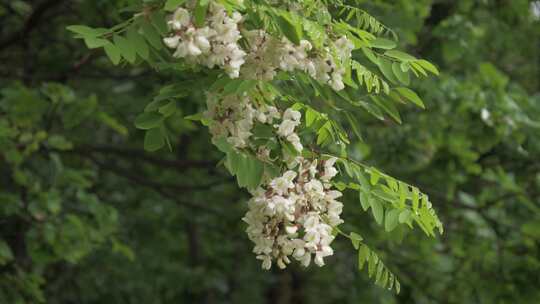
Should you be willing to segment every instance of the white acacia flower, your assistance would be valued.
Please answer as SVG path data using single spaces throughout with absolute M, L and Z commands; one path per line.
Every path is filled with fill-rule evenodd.
M 323 259 L 328 256 L 333 255 L 333 249 L 329 246 L 322 246 L 321 250 L 317 251 L 316 254 L 314 261 L 318 266 L 324 266 L 325 264 Z
M 190 20 L 191 18 L 190 14 L 186 9 L 182 8 L 178 8 L 174 13 L 171 20 L 168 23 L 169 27 L 170 27 L 175 30 L 180 30 L 184 27 L 186 27 L 190 24 Z
M 272 264 L 272 260 L 270 256 L 268 255 L 261 255 L 257 256 L 257 259 L 262 260 L 262 268 L 266 270 L 269 270 L 271 268 Z
M 286 137 L 290 135 L 294 132 L 294 130 L 298 124 L 297 122 L 290 120 L 283 120 L 279 126 L 278 125 L 278 129 L 277 134 L 281 136 Z
M 180 36 L 174 35 L 176 36 L 168 37 L 164 38 L 163 41 L 165 45 L 169 48 L 177 48 L 179 44 L 180 40 Z
M 304 187 L 305 191 L 309 194 L 319 197 L 324 197 L 324 189 L 323 185 L 320 181 L 316 179 L 313 179 L 304 185 Z
M 282 195 L 288 192 L 290 188 L 291 189 L 295 187 L 294 186 L 293 179 L 296 177 L 297 173 L 293 171 L 288 171 L 284 173 L 282 177 L 279 177 L 272 180 L 269 185 L 277 194 Z
M 303 150 L 303 145 L 301 144 L 299 136 L 295 133 L 293 133 L 288 136 L 287 135 L 287 140 L 291 143 L 298 152 L 302 152 Z
M 284 112 L 283 117 L 283 119 L 286 120 L 291 120 L 295 122 L 299 122 L 301 118 L 301 113 L 298 111 L 291 109 L 293 108 L 289 108 Z
M 281 196 L 274 196 L 271 201 L 272 203 L 273 211 L 274 211 L 278 214 L 294 213 L 294 202 L 289 199 L 285 198 Z

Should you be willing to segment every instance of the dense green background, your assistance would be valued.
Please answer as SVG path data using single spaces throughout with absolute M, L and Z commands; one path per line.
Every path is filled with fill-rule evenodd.
M 397 296 L 370 283 L 366 275 L 356 270 L 356 252 L 343 239 L 335 242 L 336 253 L 323 268 L 262 271 L 254 257 L 241 220 L 247 196 L 221 166 L 216 166 L 222 156 L 212 147 L 206 128 L 182 118 L 201 109 L 204 97 L 180 100 L 175 118 L 167 121 L 172 140 L 172 151 L 143 152 L 143 133 L 133 127 L 133 120 L 162 85 L 185 75 L 156 73 L 142 64 L 136 67 L 113 67 L 101 51 L 88 51 L 80 40 L 74 40 L 64 28 L 71 23 L 110 27 L 130 15 L 119 10 L 138 0 L 65 0 L 17 1 L 0 0 L 0 303 L 295 303 L 540 303 L 540 18 L 532 15 L 530 0 L 410 0 L 364 1 L 362 7 L 399 33 L 401 46 L 435 63 L 442 72 L 441 77 L 415 83 L 428 108 L 425 112 L 411 106 L 401 107 L 404 124 L 375 120 L 366 114 L 359 118 L 364 141 L 354 144 L 356 157 L 420 188 L 429 194 L 447 231 L 437 239 L 426 239 L 420 231 L 400 231 L 391 237 L 358 207 L 358 198 L 352 194 L 345 196 L 345 224 L 361 232 L 402 282 L 402 293 Z

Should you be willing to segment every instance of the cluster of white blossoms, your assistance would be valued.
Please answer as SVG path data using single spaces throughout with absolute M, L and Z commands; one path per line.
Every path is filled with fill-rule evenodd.
M 342 196 L 341 192 L 332 189 L 331 179 L 338 173 L 334 166 L 336 158 L 324 160 L 319 163 L 315 160 L 311 161 L 299 158 L 295 170 L 286 171 L 283 175 L 272 180 L 266 185 L 253 192 L 254 197 L 248 202 L 249 210 L 243 219 L 248 225 L 246 232 L 255 245 L 253 251 L 262 262 L 262 269 L 270 269 L 273 261 L 282 269 L 294 259 L 306 267 L 310 264 L 312 259 L 318 266 L 324 266 L 324 258 L 333 254 L 333 250 L 330 245 L 334 239 L 333 228 L 344 222 L 340 217 L 344 205 L 336 199 Z
M 289 72 L 297 70 L 305 72 L 319 81 L 327 84 L 337 91 L 342 90 L 345 86 L 343 82 L 345 71 L 342 67 L 350 58 L 355 45 L 344 35 L 321 50 L 315 51 L 311 43 L 306 40 L 301 40 L 297 46 L 284 37 L 279 39 L 262 30 L 240 31 L 238 24 L 244 19 L 239 12 L 233 12 L 229 15 L 222 5 L 212 2 L 209 6 L 209 12 L 203 27 L 196 27 L 192 16 L 187 9 L 181 7 L 177 9 L 168 22 L 170 28 L 173 32 L 172 36 L 165 38 L 164 43 L 170 48 L 175 49 L 173 56 L 212 68 L 216 66 L 223 68 L 231 78 L 239 77 L 269 81 L 273 79 L 279 70 Z M 248 50 L 243 50 L 237 42 L 243 37 L 247 38 Z M 335 61 L 333 54 L 338 55 L 340 63 Z
M 173 56 L 177 58 L 186 58 L 186 60 L 212 68 L 218 66 L 224 69 L 231 78 L 238 78 L 240 71 L 240 67 L 244 64 L 246 53 L 238 46 L 238 41 L 241 37 L 238 24 L 243 19 L 240 13 L 234 12 L 229 16 L 223 6 L 212 2 L 209 6 L 209 12 L 203 27 L 196 27 L 194 24 L 194 17 L 184 8 L 178 8 L 174 13 L 168 22 L 169 28 L 173 31 L 173 35 L 164 39 L 166 46 L 175 50 Z
M 250 239 L 255 243 L 254 250 L 264 269 L 270 269 L 273 261 L 282 269 L 294 259 L 307 267 L 312 261 L 319 266 L 324 266 L 324 258 L 334 253 L 330 245 L 334 239 L 333 229 L 343 222 L 340 217 L 344 205 L 337 200 L 343 194 L 332 188 L 331 179 L 338 173 L 334 166 L 336 159 L 312 160 L 285 155 L 283 161 L 289 169 L 281 176 L 273 179 L 265 178 L 259 188 L 252 192 L 253 198 L 248 202 L 249 210 L 243 219 L 248 225 L 247 232 Z M 354 47 L 350 40 L 344 36 L 317 51 L 308 40 L 301 40 L 297 46 L 284 37 L 279 39 L 261 30 L 239 31 L 239 24 L 243 18 L 238 12 L 228 13 L 221 5 L 211 1 L 205 23 L 197 27 L 193 17 L 186 8 L 178 8 L 167 22 L 173 34 L 163 40 L 166 45 L 175 50 L 173 56 L 177 58 L 183 58 L 192 63 L 224 69 L 231 78 L 239 78 L 272 81 L 279 71 L 289 72 L 301 71 L 339 91 L 344 88 L 343 78 L 345 74 L 343 67 L 350 58 Z M 207 97 L 207 110 L 205 114 L 213 139 L 224 138 L 235 148 L 252 150 L 262 162 L 274 162 L 270 157 L 270 149 L 264 145 L 258 145 L 253 138 L 254 128 L 261 123 L 271 130 L 280 141 L 288 141 L 300 154 L 304 148 L 296 131 L 301 122 L 301 113 L 291 108 L 282 111 L 271 105 L 255 102 L 247 95 L 221 95 L 209 93 Z M 248 46 L 245 51 L 238 42 L 243 36 Z
M 295 45 L 285 38 L 278 40 L 262 30 L 253 30 L 244 33 L 251 49 L 247 52 L 246 63 L 242 69 L 242 75 L 247 78 L 251 78 L 269 81 L 273 79 L 279 70 L 290 72 L 297 70 L 303 71 L 319 81 L 328 84 L 336 91 L 342 90 L 345 86 L 343 82 L 343 77 L 346 71 L 341 66 L 350 59 L 355 45 L 344 35 L 333 43 L 334 48 L 341 61 L 339 64 L 334 61 L 330 47 L 325 47 L 324 52 L 312 52 L 315 54 L 310 54 L 313 48 L 310 42 L 306 40 L 301 40 L 299 45 Z
M 236 95 L 230 95 L 223 98 L 220 98 L 210 93 L 207 97 L 207 110 L 204 115 L 210 120 L 209 127 L 211 133 L 215 138 L 226 137 L 228 142 L 236 148 L 243 148 L 250 147 L 250 139 L 253 134 L 252 130 L 256 122 L 273 126 L 277 135 L 291 143 L 298 152 L 302 152 L 303 148 L 299 137 L 295 130 L 297 126 L 301 123 L 301 112 L 288 108 L 283 114 L 275 107 L 264 104 L 259 106 L 254 106 L 247 96 L 240 97 Z
M 343 36 L 334 42 L 335 49 L 341 61 L 338 66 L 330 54 L 330 50 L 326 48 L 326 57 L 317 57 L 314 62 L 315 69 L 315 73 L 310 75 L 319 81 L 324 83 L 328 83 L 334 90 L 339 91 L 344 89 L 343 77 L 346 72 L 344 68 L 342 68 L 343 64 L 351 58 L 352 52 L 354 45 L 346 36 Z

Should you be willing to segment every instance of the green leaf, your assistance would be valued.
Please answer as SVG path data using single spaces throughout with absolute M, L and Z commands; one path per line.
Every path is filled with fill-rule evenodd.
M 410 210 L 406 209 L 402 211 L 401 212 L 399 215 L 399 219 L 398 217 L 399 223 L 408 223 L 410 219 L 412 214 Z
M 388 50 L 393 49 L 398 45 L 393 41 L 388 39 L 382 38 L 377 38 L 374 40 L 370 41 L 371 48 L 372 47 L 382 49 L 386 49 Z
M 398 224 L 398 219 L 400 212 L 400 210 L 396 209 L 392 209 L 394 210 L 391 210 L 386 213 L 385 224 L 385 230 L 388 232 L 390 232 L 395 229 Z
M 376 198 L 372 196 L 370 198 L 370 204 L 372 212 L 373 215 L 377 223 L 380 225 L 383 223 L 384 210 L 382 205 L 380 201 Z
M 377 264 L 377 269 L 375 279 L 376 284 L 380 285 L 381 276 L 382 276 L 384 268 L 384 263 L 383 265 L 382 261 L 379 261 L 378 266 Z
M 370 172 L 370 181 L 371 185 L 376 185 L 381 176 L 379 171 L 375 169 L 371 169 Z
M 393 58 L 398 59 L 402 61 L 415 61 L 418 59 L 413 56 L 403 52 L 395 50 L 390 50 L 385 52 L 385 55 Z
M 121 59 L 121 54 L 119 49 L 118 48 L 118 47 L 111 43 L 109 43 L 104 46 L 104 50 L 106 54 L 112 63 L 115 65 L 119 64 L 119 63 Z
M 164 9 L 167 11 L 171 12 L 175 10 L 184 3 L 187 1 L 185 0 L 167 0 L 167 1 L 164 6 Z
M 419 202 L 419 189 L 415 187 L 413 187 L 412 190 L 412 196 L 413 210 L 416 212 L 418 210 Z
M 370 278 L 375 274 L 376 269 L 378 261 L 378 256 L 373 252 L 371 252 L 369 256 L 368 265 L 368 274 Z
M 104 34 L 107 31 L 102 29 L 97 29 L 82 25 L 72 25 L 65 28 L 70 31 L 80 35 L 86 38 L 91 37 L 97 37 Z
M 351 240 L 351 242 L 354 248 L 357 250 L 359 249 L 360 243 L 363 239 L 360 235 L 354 232 L 350 232 L 349 236 Z
M 421 99 L 415 92 L 408 88 L 402 87 L 398 88 L 396 88 L 396 91 L 402 96 L 408 100 L 412 102 L 423 109 L 425 109 L 425 106 L 422 100 Z
M 130 41 L 123 37 L 118 35 L 115 35 L 113 39 L 114 40 L 114 44 L 118 47 L 123 58 L 125 58 L 128 62 L 133 64 L 136 60 L 136 53 L 134 47 L 130 42 Z
M 228 142 L 226 137 L 221 137 L 213 141 L 214 145 L 222 152 L 228 154 L 233 152 L 234 152 L 233 146 Z M 227 156 L 228 159 L 228 155 L 227 154 Z
M 241 187 L 245 187 L 252 190 L 258 187 L 261 181 L 264 170 L 264 164 L 260 161 L 252 156 L 234 152 L 231 159 L 231 165 L 238 181 L 238 185 Z
M 399 81 L 398 80 L 394 74 L 391 61 L 385 58 L 381 58 L 380 57 L 378 66 L 381 71 L 385 77 L 387 79 L 391 82 L 393 83 L 397 83 Z
M 207 0 L 198 0 L 194 12 L 195 25 L 198 27 L 202 27 L 204 24 L 208 8 L 209 1 Z
M 321 48 L 324 46 L 324 42 L 326 38 L 326 32 L 324 28 L 324 27 L 319 24 L 318 23 L 307 20 L 303 20 L 304 29 L 309 37 L 315 48 Z
M 144 142 L 144 149 L 148 151 L 152 152 L 156 151 L 160 149 L 165 145 L 165 141 L 162 133 L 160 129 L 161 128 L 155 128 L 147 131 L 145 135 Z
M 399 112 L 393 103 L 386 98 L 384 98 L 381 96 L 370 96 L 371 99 L 381 108 L 396 121 L 396 122 L 401 124 L 402 122 Z
M 232 79 L 223 87 L 223 91 L 222 94 L 225 95 L 229 95 L 237 92 L 244 81 L 245 80 L 239 79 Z
M 91 37 L 85 37 L 84 41 L 85 41 L 86 46 L 90 49 L 93 49 L 103 47 L 110 43 L 109 42 L 108 40 L 99 38 Z
M 379 64 L 379 60 L 373 52 L 369 48 L 363 47 L 361 49 L 367 58 L 373 63 L 377 65 Z
M 408 190 L 408 186 L 405 184 L 401 182 L 399 182 L 399 202 L 401 207 L 405 206 L 405 202 L 407 198 L 409 192 Z
M 396 197 L 394 195 L 394 193 L 389 193 L 384 191 L 380 188 L 372 190 L 372 194 L 373 194 L 379 198 L 388 202 L 393 203 L 396 199 Z
M 409 85 L 410 83 L 410 75 L 408 72 L 404 72 L 401 68 L 401 66 L 398 62 L 394 62 L 392 65 L 392 70 L 397 79 L 402 83 L 406 85 Z
M 264 170 L 264 164 L 254 157 L 237 152 L 233 150 L 229 150 L 227 154 L 227 163 L 231 174 L 236 175 L 239 187 L 245 187 L 249 189 L 253 189 L 257 188 L 261 181 Z
M 368 247 L 365 245 L 361 245 L 359 250 L 358 253 L 358 269 L 361 271 L 365 263 L 368 259 L 370 255 L 370 251 Z
M 245 174 L 246 174 L 247 183 L 246 184 L 248 189 L 252 189 L 253 190 L 257 188 L 261 182 L 264 171 L 264 164 L 260 161 L 254 157 L 250 156 L 248 156 L 246 162 L 246 170 Z
M 144 36 L 151 46 L 157 50 L 161 50 L 163 48 L 163 44 L 160 36 L 154 26 L 148 22 L 141 22 L 141 29 Z
M 359 197 L 361 205 L 364 211 L 366 211 L 369 209 L 370 205 L 370 198 L 368 193 L 363 191 L 360 191 L 359 193 Z
M 308 108 L 306 111 L 306 127 L 308 127 L 308 128 L 318 119 L 320 115 L 315 111 L 311 108 Z
M 247 79 L 249 80 L 242 80 L 240 84 L 237 89 L 236 88 L 235 94 L 240 95 L 251 90 L 252 89 L 257 85 L 257 81 L 255 80 L 251 80 Z
M 293 43 L 297 45 L 299 44 L 302 37 L 302 27 L 298 21 L 293 19 L 290 15 L 284 14 L 278 15 L 276 19 L 283 34 Z
M 135 27 L 131 27 L 127 32 L 127 38 L 131 44 L 132 45 L 134 46 L 136 52 L 142 59 L 147 60 L 148 60 L 149 56 L 149 48 L 146 42 L 141 34 L 137 31 Z
M 274 128 L 270 125 L 266 124 L 262 124 L 258 123 L 254 127 L 251 132 L 252 132 L 254 137 L 257 138 L 273 138 L 276 136 Z
M 162 11 L 156 10 L 158 11 L 154 11 L 150 16 L 150 19 L 153 25 L 157 30 L 160 35 L 164 37 L 168 34 L 169 30 L 166 20 L 167 20 L 167 18 Z
M 168 103 L 158 108 L 160 109 L 157 111 L 165 117 L 168 117 L 176 113 L 177 108 L 176 105 L 176 101 L 171 101 Z
M 387 270 L 385 270 L 381 279 L 381 283 L 380 281 L 382 287 L 385 288 L 387 285 L 390 274 L 389 273 Z
M 438 76 L 439 74 L 439 72 L 437 68 L 433 64 L 428 61 L 424 60 L 420 60 L 416 61 L 420 66 Z
M 140 114 L 139 114 L 135 120 L 135 126 L 139 129 L 148 130 L 146 129 L 151 129 L 155 128 L 160 125 L 163 120 L 163 116 L 158 113 L 154 112 L 144 112 Z
M 203 121 L 205 118 L 204 112 L 200 112 L 195 114 L 189 115 L 184 117 L 185 120 L 198 121 Z

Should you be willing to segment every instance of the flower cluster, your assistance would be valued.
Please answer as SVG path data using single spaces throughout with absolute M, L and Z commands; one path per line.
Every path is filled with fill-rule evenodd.
M 287 171 L 283 175 L 272 180 L 265 186 L 253 192 L 254 197 L 248 202 L 249 210 L 243 219 L 248 225 L 247 232 L 249 237 L 255 244 L 253 251 L 262 262 L 262 266 L 265 270 L 270 268 L 274 259 L 279 268 L 284 268 L 290 263 L 292 257 L 306 267 L 310 265 L 312 259 L 319 266 L 324 266 L 324 258 L 333 254 L 333 250 L 330 245 L 334 239 L 333 228 L 342 223 L 340 216 L 344 205 L 336 199 L 342 196 L 341 192 L 332 189 L 331 179 L 338 173 L 334 166 L 335 158 L 324 160 L 320 162 L 299 158 L 296 169 Z
M 282 160 L 289 169 L 279 177 L 273 178 L 266 176 L 258 189 L 252 192 L 253 198 L 248 202 L 249 209 L 243 219 L 248 225 L 247 232 L 250 239 L 255 243 L 254 250 L 264 269 L 269 269 L 274 261 L 280 268 L 284 268 L 294 259 L 307 267 L 312 261 L 319 266 L 324 265 L 324 258 L 333 254 L 331 244 L 334 239 L 333 229 L 343 222 L 340 217 L 344 205 L 337 200 L 343 194 L 332 188 L 331 179 L 338 173 L 334 166 L 336 159 L 310 160 L 285 154 Z M 272 81 L 279 71 L 289 72 L 302 71 L 321 82 L 328 84 L 336 91 L 343 89 L 344 66 L 351 57 L 353 44 L 344 36 L 317 51 L 308 40 L 301 40 L 297 46 L 284 37 L 279 39 L 262 30 L 243 31 L 240 35 L 239 24 L 243 18 L 238 12 L 228 13 L 221 5 L 211 2 L 203 26 L 196 26 L 192 15 L 184 8 L 178 8 L 168 22 L 173 34 L 163 40 L 169 48 L 175 49 L 173 56 L 197 64 L 224 69 L 231 78 L 239 78 Z M 289 142 L 299 154 L 304 148 L 296 131 L 301 122 L 301 113 L 291 108 L 282 110 L 258 100 L 253 100 L 247 95 L 223 95 L 208 93 L 207 98 L 207 110 L 205 114 L 213 139 L 224 138 L 236 149 L 248 149 L 264 162 L 276 162 L 270 157 L 271 151 L 265 144 L 260 144 L 253 135 L 261 125 L 263 129 L 271 131 L 276 139 Z M 244 37 L 247 46 L 244 51 L 237 42 Z
M 330 55 L 330 49 L 326 47 L 326 55 L 323 57 L 317 57 L 314 62 L 315 69 L 315 73 L 310 75 L 319 81 L 324 83 L 328 83 L 334 90 L 339 91 L 344 89 L 343 76 L 345 75 L 345 71 L 341 66 L 352 57 L 350 56 L 355 45 L 345 36 L 343 36 L 334 42 L 334 46 L 337 53 L 342 62 L 338 64 L 335 63 L 333 56 Z
M 237 42 L 241 37 L 238 27 L 238 23 L 242 20 L 242 16 L 238 12 L 234 12 L 229 16 L 223 6 L 212 2 L 209 7 L 209 13 L 203 27 L 195 27 L 193 17 L 186 8 L 178 8 L 168 22 L 169 28 L 173 31 L 173 35 L 164 39 L 164 43 L 170 48 L 175 50 L 173 56 L 177 58 L 185 58 L 189 61 L 212 68 L 218 66 L 224 69 L 231 78 L 237 78 L 240 72 L 240 68 L 245 62 L 244 58 L 246 54 L 240 47 Z
M 288 72 L 299 70 L 307 73 L 312 77 L 321 82 L 329 84 L 334 90 L 338 91 L 344 88 L 343 78 L 345 71 L 341 66 L 350 59 L 354 44 L 345 36 L 343 36 L 331 44 L 342 62 L 336 63 L 330 47 L 326 47 L 322 52 L 312 52 L 312 46 L 310 42 L 306 40 L 301 40 L 299 45 L 295 45 L 285 38 L 278 40 L 262 30 L 254 30 L 245 33 L 245 36 L 250 46 L 250 50 L 247 52 L 246 63 L 242 69 L 242 75 L 247 78 L 253 78 L 263 80 L 272 80 L 277 73 L 277 69 Z
M 207 100 L 207 110 L 205 115 L 210 121 L 209 126 L 211 134 L 216 138 L 222 137 L 226 137 L 228 142 L 236 148 L 245 148 L 250 146 L 249 140 L 252 135 L 252 130 L 256 122 L 273 126 L 276 130 L 277 135 L 291 143 L 298 152 L 302 152 L 303 148 L 300 138 L 294 129 L 300 124 L 301 117 L 301 113 L 295 110 L 288 108 L 283 114 L 275 107 L 264 104 L 259 106 L 254 106 L 248 96 L 240 97 L 234 95 L 230 95 L 223 98 L 219 98 L 215 95 L 209 94 Z
M 170 48 L 175 49 L 173 56 L 179 58 L 185 58 L 189 61 L 206 66 L 210 68 L 217 66 L 223 68 L 231 78 L 239 77 L 269 81 L 275 77 L 278 70 L 289 72 L 296 70 L 306 72 L 312 77 L 331 86 L 334 90 L 338 91 L 344 88 L 343 78 L 345 71 L 342 67 L 350 58 L 354 45 L 347 37 L 343 36 L 322 49 L 317 51 L 313 49 L 312 44 L 306 40 L 301 40 L 297 46 L 284 37 L 279 39 L 262 30 L 243 31 L 242 37 L 238 25 L 244 19 L 240 13 L 234 12 L 229 16 L 224 7 L 211 1 L 209 8 L 209 13 L 203 27 L 196 27 L 189 11 L 181 7 L 177 9 L 168 22 L 173 35 L 164 39 L 164 43 Z M 248 44 L 248 50 L 243 50 L 238 43 L 243 36 Z M 334 56 L 338 56 L 340 62 L 336 62 Z

